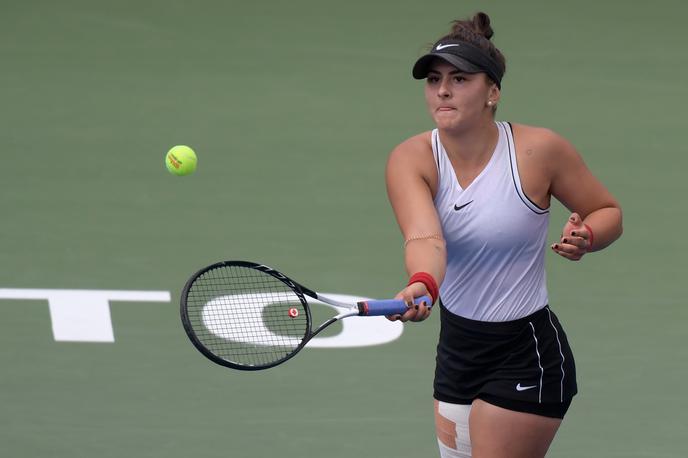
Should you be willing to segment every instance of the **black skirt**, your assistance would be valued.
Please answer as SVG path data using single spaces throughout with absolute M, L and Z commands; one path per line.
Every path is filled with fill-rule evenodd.
M 434 388 L 434 398 L 440 401 L 459 404 L 471 404 L 476 398 L 507 409 L 558 418 L 563 418 L 577 389 L 574 359 L 566 336 L 557 318 L 548 306 L 524 318 L 506 322 L 483 322 L 460 317 L 447 310 L 440 300 L 441 328 L 437 352 Z

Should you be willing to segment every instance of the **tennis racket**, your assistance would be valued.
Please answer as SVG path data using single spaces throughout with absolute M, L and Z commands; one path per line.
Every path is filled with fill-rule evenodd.
M 227 261 L 214 264 L 199 270 L 187 282 L 181 294 L 181 319 L 186 333 L 193 344 L 202 354 L 217 364 L 239 370 L 258 370 L 270 368 L 289 360 L 303 348 L 308 341 L 330 325 L 341 319 L 353 316 L 374 316 L 403 314 L 408 308 L 404 300 L 370 300 L 354 303 L 345 303 L 325 297 L 299 284 L 273 268 L 260 264 L 244 261 Z M 306 296 L 346 310 L 329 319 L 313 330 L 309 305 Z M 430 297 L 424 296 L 416 299 L 416 304 L 422 303 L 431 304 Z

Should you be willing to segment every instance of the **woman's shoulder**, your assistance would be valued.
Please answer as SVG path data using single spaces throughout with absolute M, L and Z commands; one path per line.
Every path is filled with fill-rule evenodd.
M 509 123 L 511 124 L 515 142 L 518 150 L 524 148 L 519 148 L 519 143 L 527 149 L 538 149 L 552 152 L 556 152 L 568 147 L 569 143 L 562 135 L 549 128 L 539 126 L 535 126 L 517 123 Z
M 510 123 L 515 136 L 517 136 L 532 141 L 545 143 L 558 140 L 556 139 L 562 137 L 553 130 L 545 127 L 516 123 Z
M 408 138 L 396 146 L 390 153 L 387 163 L 387 176 L 389 180 L 393 177 L 415 176 L 419 176 L 432 186 L 437 180 L 437 174 L 433 157 L 432 144 L 432 131 L 426 131 Z
M 563 136 L 549 128 L 512 123 L 516 152 L 519 162 L 519 167 L 540 169 L 551 176 L 563 167 L 579 160 L 580 156 L 575 147 Z
M 407 167 L 423 170 L 434 164 L 432 146 L 432 131 L 426 131 L 408 138 L 396 146 L 391 152 L 388 159 L 388 165 L 398 164 L 398 166 Z
M 392 150 L 391 155 L 421 155 L 425 152 L 432 152 L 431 141 L 432 143 L 432 131 L 426 131 L 408 138 L 399 144 Z

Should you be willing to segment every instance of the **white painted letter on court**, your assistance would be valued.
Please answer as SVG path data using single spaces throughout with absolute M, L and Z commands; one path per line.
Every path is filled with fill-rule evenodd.
M 125 291 L 93 290 L 43 289 L 0 289 L 0 299 L 14 299 L 47 300 L 49 305 L 53 334 L 55 341 L 92 342 L 115 342 L 111 318 L 109 301 L 142 302 L 171 302 L 170 293 L 166 291 Z

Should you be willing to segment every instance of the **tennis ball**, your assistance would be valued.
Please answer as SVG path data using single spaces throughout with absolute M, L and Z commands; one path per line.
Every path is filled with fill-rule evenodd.
M 197 157 L 194 151 L 190 147 L 183 145 L 178 145 L 171 148 L 167 153 L 165 157 L 165 163 L 169 172 L 175 175 L 182 176 L 189 175 L 195 171 L 197 163 Z

